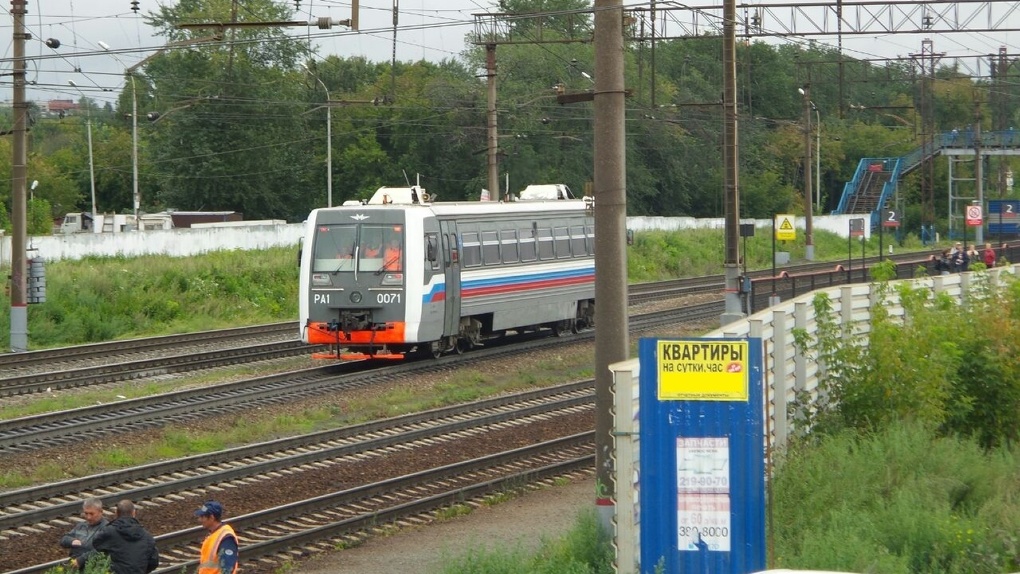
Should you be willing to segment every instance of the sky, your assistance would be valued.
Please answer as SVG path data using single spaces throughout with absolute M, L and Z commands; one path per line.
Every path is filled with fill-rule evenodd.
M 27 27 L 32 36 L 26 47 L 26 57 L 43 56 L 48 58 L 29 62 L 27 80 L 37 82 L 27 90 L 29 99 L 79 99 L 80 93 L 67 82 L 74 81 L 87 97 L 99 100 L 113 100 L 123 87 L 123 70 L 146 57 L 164 45 L 165 40 L 151 35 L 151 28 L 144 23 L 143 15 L 164 5 L 174 5 L 173 0 L 139 0 L 139 13 L 132 12 L 130 0 L 28 0 Z M 473 30 L 474 14 L 495 11 L 495 2 L 488 0 L 360 0 L 359 33 L 339 25 L 328 31 L 294 27 L 288 29 L 295 37 L 306 37 L 311 31 L 319 55 L 363 56 L 372 61 L 390 61 L 393 55 L 393 9 L 395 2 L 399 7 L 396 57 L 398 61 L 439 60 L 456 57 L 466 47 L 465 36 Z M 351 17 L 350 0 L 302 0 L 293 20 L 315 20 L 321 17 L 342 21 Z M 5 2 L 7 13 L 0 23 L 0 42 L 1 58 L 11 58 L 12 21 L 9 14 L 10 4 Z M 9 80 L 0 76 L 0 100 L 9 100 L 13 97 Z M 61 48 L 53 50 L 44 42 L 50 38 L 59 39 Z M 113 54 L 104 52 L 100 42 L 108 46 Z M 2 62 L 0 68 L 9 69 L 9 62 Z
M 123 70 L 159 49 L 165 40 L 152 36 L 141 15 L 175 0 L 138 0 L 140 13 L 132 13 L 130 0 L 29 0 L 26 24 L 32 36 L 25 53 L 33 59 L 28 65 L 29 99 L 77 99 L 83 94 L 99 101 L 112 101 L 124 86 Z M 439 60 L 457 57 L 467 46 L 466 35 L 474 31 L 474 14 L 496 11 L 496 0 L 360 0 L 359 32 L 343 27 L 321 32 L 316 28 L 288 28 L 296 37 L 312 34 L 318 55 L 362 56 L 372 61 L 390 61 L 394 50 L 393 5 L 400 7 L 395 47 L 397 61 Z M 934 36 L 934 52 L 947 54 L 941 63 L 948 63 L 955 56 L 993 54 L 1003 45 L 1012 56 L 1020 55 L 1020 32 L 943 34 Z M 863 58 L 908 56 L 921 51 L 922 34 L 862 37 L 844 36 L 843 52 L 850 57 Z M 296 20 L 313 20 L 322 16 L 341 21 L 351 16 L 350 0 L 301 0 Z M 11 22 L 9 15 L 0 20 L 0 58 L 11 58 Z M 9 76 L 0 76 L 0 101 L 12 98 Z M 1020 29 L 1020 9 L 1002 19 L 999 28 L 1012 26 Z M 977 68 L 977 58 L 960 60 L 974 72 L 988 74 L 987 63 Z M 647 0 L 622 0 L 625 7 L 649 6 Z M 44 44 L 47 38 L 58 38 L 62 46 L 55 50 Z M 818 37 L 818 41 L 835 47 L 835 37 Z M 994 6 L 998 14 L 1009 8 L 1004 1 Z M 721 5 L 722 0 L 695 3 L 700 6 Z M 804 43 L 802 39 L 769 39 L 773 43 L 792 41 Z M 0 74 L 10 67 L 9 61 L 0 60 Z M 115 54 L 104 51 L 99 42 L 105 43 Z M 974 26 L 984 24 L 979 16 Z M 79 88 L 67 85 L 71 79 Z

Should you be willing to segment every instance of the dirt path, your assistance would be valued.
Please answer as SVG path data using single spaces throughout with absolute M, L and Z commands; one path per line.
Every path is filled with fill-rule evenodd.
M 579 512 L 594 504 L 594 478 L 559 486 L 545 488 L 497 505 L 478 508 L 468 515 L 427 526 L 402 531 L 390 536 L 373 538 L 363 545 L 300 563 L 291 572 L 295 574 L 390 574 L 396 572 L 413 572 L 421 574 L 438 574 L 450 558 L 462 555 L 468 549 L 483 547 L 489 549 L 496 547 L 534 550 L 545 540 L 556 539 L 573 527 Z

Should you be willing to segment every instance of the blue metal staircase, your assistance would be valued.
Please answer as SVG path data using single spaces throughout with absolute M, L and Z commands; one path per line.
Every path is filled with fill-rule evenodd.
M 937 134 L 933 141 L 922 146 L 899 158 L 864 158 L 860 160 L 858 167 L 852 179 L 846 183 L 838 207 L 831 213 L 836 214 L 852 214 L 871 215 L 871 226 L 878 226 L 881 212 L 894 194 L 900 179 L 919 167 L 927 160 L 942 153 L 946 149 L 972 149 L 975 143 L 973 134 L 954 131 Z M 986 149 L 1020 149 L 1020 133 L 1012 129 L 1006 131 L 981 133 L 981 148 Z

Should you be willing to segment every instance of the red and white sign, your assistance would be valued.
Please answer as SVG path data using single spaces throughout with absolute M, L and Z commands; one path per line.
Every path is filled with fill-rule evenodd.
M 979 205 L 969 205 L 966 209 L 966 225 L 971 226 L 980 226 L 983 224 L 982 207 Z

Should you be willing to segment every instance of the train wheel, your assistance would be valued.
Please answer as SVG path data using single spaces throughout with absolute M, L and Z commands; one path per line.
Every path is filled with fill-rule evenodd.
M 429 353 L 433 359 L 438 359 L 442 356 L 443 352 L 441 344 L 438 342 L 433 342 L 429 344 Z
M 565 335 L 573 330 L 572 321 L 568 321 L 559 321 L 553 324 L 552 329 L 554 336 L 559 337 L 565 336 Z
M 464 338 L 459 338 L 456 343 L 454 347 L 456 354 L 460 355 L 470 348 L 470 344 L 468 340 Z

